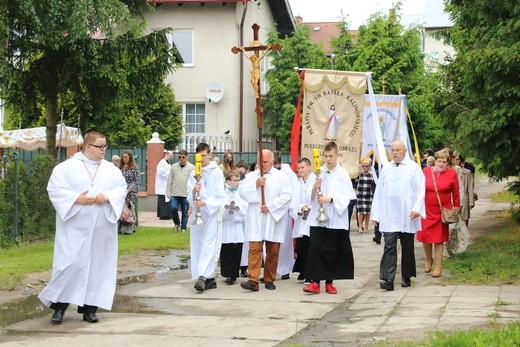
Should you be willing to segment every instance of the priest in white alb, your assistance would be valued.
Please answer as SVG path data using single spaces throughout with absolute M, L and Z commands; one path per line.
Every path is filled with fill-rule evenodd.
M 106 147 L 106 138 L 102 133 L 92 131 L 86 134 L 84 141 L 84 150 L 54 168 L 47 187 L 49 197 L 56 211 L 56 229 L 52 275 L 51 280 L 39 295 L 41 301 L 54 310 L 51 320 L 53 324 L 60 324 L 69 304 L 78 305 L 78 313 L 83 313 L 83 320 L 93 324 L 99 320 L 96 314 L 98 306 L 109 311 L 112 307 L 116 285 L 116 280 L 118 245 L 117 222 L 121 214 L 127 192 L 127 185 L 119 169 L 104 158 Z

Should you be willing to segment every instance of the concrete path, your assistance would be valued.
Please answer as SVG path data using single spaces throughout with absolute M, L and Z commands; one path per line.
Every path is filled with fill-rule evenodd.
M 323 292 L 317 295 L 305 294 L 294 275 L 288 280 L 278 280 L 276 291 L 268 291 L 261 286 L 260 291 L 255 293 L 243 290 L 236 284 L 228 287 L 219 277 L 217 289 L 196 293 L 188 270 L 172 271 L 159 271 L 151 276 L 151 280 L 117 287 L 117 312 L 99 312 L 100 323 L 90 324 L 81 321 L 81 316 L 69 308 L 62 324 L 56 327 L 50 324 L 50 316 L 25 321 L 7 327 L 7 334 L 0 335 L 0 346 L 32 345 L 73 346 L 141 346 L 145 345 L 164 346 L 178 345 L 195 346 L 209 345 L 244 346 L 270 346 L 287 343 L 318 346 L 361 346 L 381 341 L 391 342 L 401 339 L 420 339 L 426 337 L 429 331 L 442 330 L 460 330 L 475 327 L 489 327 L 490 323 L 506 323 L 520 318 L 520 286 L 475 286 L 442 284 L 449 274 L 443 272 L 443 278 L 435 279 L 422 271 L 424 259 L 420 243 L 416 244 L 418 277 L 413 279 L 411 288 L 396 287 L 394 292 L 379 289 L 378 270 L 383 246 L 372 242 L 372 234 L 361 234 L 354 230 L 351 234 L 355 260 L 355 280 L 334 281 L 339 293 L 332 296 Z M 489 211 L 500 211 L 509 207 L 505 204 L 493 204 L 481 193 L 477 207 L 473 210 L 471 224 L 492 220 Z M 171 226 L 171 221 L 158 221 L 154 213 L 141 213 L 141 225 Z M 401 281 L 398 273 L 396 285 Z

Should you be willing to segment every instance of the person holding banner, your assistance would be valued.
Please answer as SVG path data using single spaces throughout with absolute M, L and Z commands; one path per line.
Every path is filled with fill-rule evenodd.
M 397 240 L 400 239 L 401 247 L 401 263 L 402 287 L 411 287 L 411 277 L 416 277 L 416 266 L 414 250 L 414 236 L 421 228 L 421 217 L 426 217 L 425 206 L 425 177 L 419 165 L 413 161 L 406 154 L 407 150 L 403 141 L 394 141 L 391 146 L 393 160 L 382 168 L 374 195 L 371 212 L 371 218 L 383 234 L 384 238 L 384 250 L 380 265 L 380 288 L 389 291 L 394 291 L 394 280 L 397 268 Z
M 325 145 L 323 153 L 326 163 L 320 168 L 319 153 L 315 159 L 314 167 L 317 178 L 311 192 L 311 208 L 306 224 L 310 226 L 310 240 L 308 257 L 306 263 L 305 276 L 312 281 L 302 288 L 304 292 L 316 294 L 320 292 L 320 280 L 325 280 L 325 288 L 327 293 L 336 295 L 337 291 L 333 283 L 333 279 L 354 279 L 354 261 L 349 232 L 349 224 L 348 209 L 350 202 L 356 198 L 348 172 L 338 163 L 339 148 L 335 142 L 330 142 Z M 326 217 L 319 213 L 322 207 Z

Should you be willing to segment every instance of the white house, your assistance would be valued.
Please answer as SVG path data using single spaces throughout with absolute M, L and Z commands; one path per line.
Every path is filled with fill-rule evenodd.
M 174 30 L 170 38 L 178 51 L 178 57 L 182 59 L 182 66 L 168 76 L 166 82 L 171 84 L 177 100 L 182 106 L 184 129 L 183 141 L 179 147 L 192 151 L 198 142 L 205 141 L 217 151 L 223 151 L 229 148 L 235 151 L 256 151 L 258 135 L 255 108 L 255 99 L 250 81 L 251 63 L 242 53 L 233 54 L 231 50 L 233 46 L 249 46 L 253 38 L 252 24 L 260 25 L 259 40 L 265 44 L 269 30 L 278 30 L 282 37 L 291 34 L 294 29 L 294 18 L 287 0 L 229 0 L 225 1 L 209 0 L 149 0 L 156 10 L 145 13 L 149 31 L 170 27 Z M 261 61 L 262 77 L 269 65 L 269 56 Z M 263 81 L 261 89 L 264 93 L 267 89 Z

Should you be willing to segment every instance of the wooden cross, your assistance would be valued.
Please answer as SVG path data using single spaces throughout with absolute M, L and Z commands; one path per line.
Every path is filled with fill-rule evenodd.
M 258 166 L 260 170 L 260 176 L 263 177 L 262 167 L 263 159 L 262 130 L 263 126 L 262 119 L 263 110 L 261 96 L 261 78 L 260 61 L 267 55 L 269 51 L 278 51 L 282 49 L 282 47 L 279 43 L 272 45 L 265 45 L 261 44 L 258 33 L 261 26 L 255 23 L 252 27 L 253 31 L 253 39 L 248 47 L 238 46 L 233 47 L 231 50 L 235 55 L 241 52 L 251 61 L 252 66 L 250 82 L 251 82 L 255 95 L 256 103 L 256 108 L 255 108 L 257 119 L 259 156 L 258 157 Z M 264 186 L 261 187 L 262 199 L 262 205 L 265 204 Z M 260 51 L 264 52 L 260 56 Z M 248 54 L 247 52 L 252 52 L 252 54 Z

